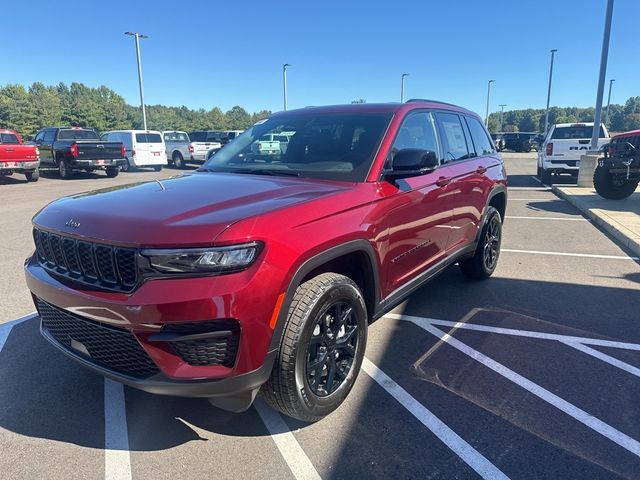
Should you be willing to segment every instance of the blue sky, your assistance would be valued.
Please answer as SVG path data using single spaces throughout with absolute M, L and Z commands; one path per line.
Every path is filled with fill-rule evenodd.
M 568 106 L 591 106 L 595 100 L 606 0 L 396 0 L 390 1 L 364 0 L 206 2 L 174 1 L 47 2 L 36 0 L 28 3 L 34 18 L 23 15 L 20 21 L 4 22 L 0 37 L 4 46 L 0 84 L 42 82 L 46 84 L 81 82 L 91 86 L 107 85 L 133 104 L 139 103 L 133 38 L 122 35 L 127 30 L 143 32 L 151 37 L 141 42 L 146 103 L 206 108 L 218 106 L 225 110 L 237 104 L 250 111 L 282 109 L 282 63 L 289 63 L 289 108 L 348 102 L 362 97 L 369 102 L 399 101 L 401 73 L 407 72 L 406 97 L 430 98 L 457 103 L 484 115 L 487 80 L 495 79 L 490 110 L 499 110 L 498 104 L 507 104 L 506 109 L 545 107 L 550 48 L 557 48 L 551 105 Z M 616 78 L 611 102 L 623 103 L 630 96 L 640 95 L 637 24 L 640 19 L 640 0 L 616 0 L 607 78 Z

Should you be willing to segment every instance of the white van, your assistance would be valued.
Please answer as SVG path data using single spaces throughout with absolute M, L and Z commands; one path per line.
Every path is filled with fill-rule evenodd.
M 120 168 L 124 171 L 128 171 L 130 168 L 143 167 L 153 167 L 155 171 L 161 171 L 163 166 L 167 165 L 167 160 L 164 141 L 162 135 L 159 131 L 129 130 L 108 131 L 102 134 L 101 140 L 122 142 L 125 147 L 125 153 L 127 162 Z

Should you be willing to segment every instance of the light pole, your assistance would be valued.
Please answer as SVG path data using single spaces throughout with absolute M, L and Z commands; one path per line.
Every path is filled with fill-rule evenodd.
M 545 123 L 543 135 L 544 134 L 546 138 L 548 127 L 549 107 L 550 101 L 550 97 L 552 81 L 553 67 L 555 54 L 557 51 L 557 49 L 550 50 L 551 54 L 550 71 L 549 75 L 548 90 L 546 106 L 545 117 Z
M 144 39 L 149 38 L 147 35 L 141 34 L 137 32 L 125 32 L 125 35 L 131 36 L 135 36 L 135 41 L 137 61 L 138 72 L 139 86 L 141 107 L 143 120 L 143 129 L 147 130 L 146 114 L 145 110 L 143 88 L 143 84 L 141 68 L 141 63 L 139 43 L 140 38 Z
M 403 73 L 401 76 L 401 98 L 400 103 L 404 103 L 404 93 L 405 77 L 409 75 L 408 73 Z
M 508 105 L 506 104 L 500 104 L 501 111 L 500 114 L 500 127 L 499 132 L 502 132 L 503 130 L 503 119 L 504 107 Z
M 615 79 L 610 79 L 610 82 L 608 96 L 608 101 L 606 111 L 605 120 L 604 124 L 608 126 L 609 116 L 610 101 L 611 97 L 612 85 L 614 81 L 615 83 Z
M 284 111 L 288 110 L 287 109 L 287 68 L 291 66 L 292 65 L 284 63 L 282 69 L 283 67 L 283 93 L 284 107 Z
M 491 84 L 495 82 L 495 80 L 489 80 L 488 82 L 487 97 L 486 112 L 485 123 L 488 128 L 489 107 L 490 99 Z
M 597 150 L 601 119 L 602 104 L 608 56 L 610 33 L 613 9 L 614 0 L 608 0 L 607 5 L 601 55 L 600 69 L 596 103 L 595 116 L 590 148 L 592 150 Z

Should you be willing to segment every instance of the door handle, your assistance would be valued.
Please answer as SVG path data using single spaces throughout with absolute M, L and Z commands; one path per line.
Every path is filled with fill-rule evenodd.
M 451 182 L 451 178 L 450 177 L 446 177 L 442 176 L 435 182 L 437 186 L 442 187 L 446 186 L 447 185 Z
M 486 173 L 488 167 L 480 166 L 476 169 L 476 173 L 478 174 L 482 174 Z

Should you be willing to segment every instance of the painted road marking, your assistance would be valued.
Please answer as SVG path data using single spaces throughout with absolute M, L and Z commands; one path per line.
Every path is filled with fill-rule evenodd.
M 417 324 L 423 322 L 458 329 L 465 329 L 491 333 L 540 339 L 558 341 L 564 343 L 573 343 L 622 349 L 640 351 L 640 344 L 593 338 L 573 336 L 533 331 L 522 330 L 490 326 L 485 325 L 450 321 L 421 317 L 388 313 L 385 317 L 401 320 L 410 321 Z
M 110 379 L 104 378 L 104 411 L 105 433 L 105 480 L 130 480 L 132 477 L 131 470 L 127 423 L 126 420 L 126 409 L 123 385 Z
M 528 250 L 510 249 L 506 249 L 502 248 L 500 252 L 513 253 L 535 254 L 542 255 L 561 256 L 589 258 L 600 259 L 623 260 L 629 260 L 636 261 L 640 260 L 640 257 L 624 256 L 607 255 L 587 254 L 578 253 L 556 252 L 546 251 Z
M 551 191 L 551 187 L 510 187 L 509 185 L 508 190 L 513 191 L 538 191 L 542 192 Z
M 533 394 L 598 433 L 635 455 L 640 457 L 640 442 L 632 438 L 556 395 L 498 362 L 476 350 L 448 334 L 443 332 L 434 326 L 429 319 L 422 319 L 418 317 L 409 317 L 408 320 L 443 341 L 502 376 Z
M 302 448 L 279 413 L 267 406 L 260 397 L 253 403 L 256 409 L 266 427 L 289 468 L 296 479 L 308 479 L 321 480 L 320 476 Z
M 508 479 L 508 477 L 430 411 L 419 402 L 368 359 L 364 358 L 362 368 L 367 374 L 391 395 L 417 419 L 433 433 L 449 448 L 483 478 L 488 479 Z
M 505 219 L 512 219 L 535 220 L 545 220 L 568 221 L 575 221 L 590 222 L 590 220 L 582 217 L 577 218 L 565 217 L 559 217 L 537 216 L 506 216 Z
M 621 369 L 640 378 L 640 369 L 592 348 L 581 343 L 564 341 L 565 344 L 613 366 Z
M 13 327 L 18 324 L 23 322 L 34 318 L 37 316 L 37 312 L 32 312 L 28 314 L 11 321 L 0 324 L 0 352 L 1 352 L 6 342 Z
M 541 184 L 542 184 L 542 181 L 538 178 L 537 177 L 532 175 L 531 178 L 537 182 Z

